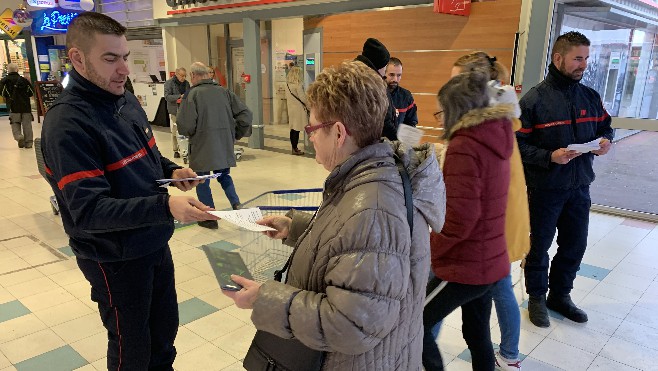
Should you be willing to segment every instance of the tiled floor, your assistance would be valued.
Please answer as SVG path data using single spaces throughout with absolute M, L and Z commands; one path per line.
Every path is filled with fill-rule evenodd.
M 0 218 L 0 370 L 105 370 L 106 336 L 94 304 L 90 299 L 89 287 L 75 264 L 59 219 L 51 213 L 48 198 L 53 192 L 38 174 L 32 150 L 18 149 L 11 136 L 7 119 L 3 117 L 0 121 L 0 203 L 2 212 Z M 524 370 L 658 370 L 658 240 L 658 225 L 598 214 L 592 214 L 588 249 L 573 292 L 574 300 L 588 311 L 590 322 L 582 326 L 553 315 L 550 328 L 540 329 L 529 323 L 526 309 L 527 303 L 519 282 L 515 289 L 522 313 L 521 350 Z M 171 241 L 175 264 L 181 323 L 176 342 L 178 354 L 175 364 L 177 370 L 240 370 L 242 360 L 255 331 L 249 320 L 249 311 L 239 310 L 221 294 L 205 256 L 198 246 L 209 244 L 228 250 L 236 249 L 246 237 L 220 221 L 220 229 L 212 231 L 193 225 L 178 227 Z M 290 156 L 286 142 L 269 139 L 267 146 L 282 149 L 276 152 L 246 149 L 244 158 L 231 173 L 243 203 L 269 190 L 320 187 L 327 173 L 310 158 Z M 456 312 L 447 318 L 438 339 L 448 370 L 470 370 L 469 355 L 461 335 L 460 313 Z M 212 185 L 217 208 L 228 208 L 228 203 L 218 184 Z M 156 131 L 157 142 L 166 154 L 169 148 L 169 137 L 165 131 Z M 266 129 L 271 135 L 287 138 L 287 126 Z M 492 339 L 495 344 L 501 341 L 495 314 L 492 318 Z M 514 279 L 518 280 L 520 268 L 514 268 Z M 40 133 L 40 125 L 35 123 L 35 133 Z

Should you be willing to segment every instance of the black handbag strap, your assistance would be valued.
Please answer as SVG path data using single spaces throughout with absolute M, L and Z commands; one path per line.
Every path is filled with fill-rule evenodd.
M 288 83 L 287 82 L 287 87 L 292 96 L 298 101 L 299 101 L 302 106 L 303 106 L 304 110 L 308 113 L 309 111 L 305 103 L 292 92 Z

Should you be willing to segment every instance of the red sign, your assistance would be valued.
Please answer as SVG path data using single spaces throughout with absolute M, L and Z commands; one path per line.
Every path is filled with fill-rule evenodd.
M 522 91 L 522 85 L 515 85 L 515 90 L 517 93 L 521 93 Z
M 471 7 L 471 0 L 434 0 L 434 12 L 446 14 L 458 15 L 463 16 L 469 16 Z

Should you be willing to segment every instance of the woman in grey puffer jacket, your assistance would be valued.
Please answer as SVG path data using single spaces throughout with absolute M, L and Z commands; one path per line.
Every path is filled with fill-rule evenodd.
M 267 216 L 261 223 L 275 228 L 277 232 L 268 232 L 272 238 L 285 238 L 285 243 L 296 247 L 286 283 L 268 281 L 262 285 L 235 275 L 232 280 L 244 287 L 240 292 L 228 293 L 240 308 L 253 308 L 252 320 L 256 328 L 286 339 L 294 337 L 310 348 L 325 351 L 323 370 L 420 370 L 422 349 L 422 314 L 430 259 L 428 226 L 437 231 L 441 231 L 445 214 L 445 188 L 432 145 L 407 150 L 398 144 L 380 140 L 383 118 L 388 103 L 385 88 L 380 76 L 360 62 L 344 62 L 337 67 L 325 69 L 308 90 L 311 126 L 306 128 L 316 151 L 316 161 L 331 172 L 325 182 L 322 204 L 314 218 L 306 213 L 292 212 L 287 216 Z M 393 157 L 395 153 L 400 157 L 411 178 L 414 212 L 413 235 L 410 232 L 401 177 Z

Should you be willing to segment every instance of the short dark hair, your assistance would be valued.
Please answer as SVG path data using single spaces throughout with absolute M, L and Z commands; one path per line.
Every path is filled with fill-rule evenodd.
M 81 49 L 84 53 L 88 51 L 93 41 L 96 34 L 121 36 L 125 35 L 127 29 L 114 19 L 106 15 L 95 12 L 84 12 L 73 19 L 68 28 L 66 35 L 66 46 L 68 51 L 74 47 Z
M 391 57 L 388 64 L 392 64 L 394 66 L 402 66 L 402 64 L 401 60 L 395 57 Z
M 591 44 L 590 40 L 583 34 L 579 32 L 575 31 L 571 31 L 566 33 L 559 36 L 556 40 L 552 50 L 551 57 L 552 59 L 555 54 L 559 54 L 563 56 L 569 52 L 572 47 L 583 46 L 590 46 Z

